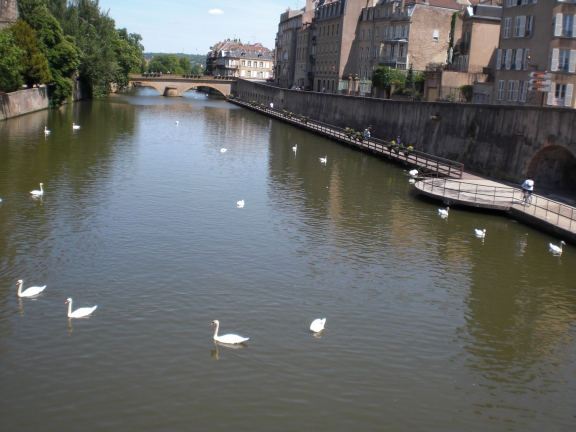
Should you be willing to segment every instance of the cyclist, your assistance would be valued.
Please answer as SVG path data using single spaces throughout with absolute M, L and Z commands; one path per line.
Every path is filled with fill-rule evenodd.
M 532 179 L 528 178 L 523 182 L 521 186 L 524 191 L 524 202 L 529 205 L 531 204 L 532 197 L 532 193 L 534 188 L 534 182 Z

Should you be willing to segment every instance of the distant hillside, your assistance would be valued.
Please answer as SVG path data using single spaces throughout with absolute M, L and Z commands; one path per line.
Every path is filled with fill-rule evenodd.
M 192 54 L 176 53 L 172 53 L 175 55 L 179 57 L 186 57 L 190 60 L 191 64 L 198 64 L 205 65 L 206 61 L 206 56 L 204 55 Z M 143 53 L 143 55 L 146 60 L 151 60 L 154 56 L 162 54 L 173 54 L 171 53 L 161 53 L 147 52 Z

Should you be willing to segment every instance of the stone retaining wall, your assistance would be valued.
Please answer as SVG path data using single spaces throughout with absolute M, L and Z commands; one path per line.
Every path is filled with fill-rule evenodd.
M 464 163 L 467 170 L 486 174 L 504 180 L 519 182 L 528 176 L 535 178 L 540 185 L 547 181 L 549 186 L 576 186 L 576 110 L 533 107 L 512 107 L 485 105 L 430 102 L 406 102 L 283 89 L 242 80 L 237 80 L 237 92 L 243 99 L 252 100 L 267 104 L 273 102 L 275 108 L 284 109 L 339 127 L 350 127 L 356 130 L 363 130 L 371 124 L 373 136 L 386 140 L 394 139 L 399 135 L 405 145 L 411 145 L 421 151 Z M 554 154 L 554 148 L 561 154 L 554 157 L 560 160 L 550 162 L 546 156 Z
M 5 94 L 0 94 L 0 120 L 2 120 L 13 117 L 48 108 L 49 102 L 47 89 L 44 85 L 43 87 L 33 88 Z

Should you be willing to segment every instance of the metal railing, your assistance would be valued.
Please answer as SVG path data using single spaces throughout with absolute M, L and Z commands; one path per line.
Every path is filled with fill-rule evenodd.
M 433 179 L 431 180 L 420 180 L 417 185 L 421 190 L 450 199 L 483 205 L 490 205 L 507 206 L 523 212 L 569 231 L 576 231 L 576 208 L 572 206 L 532 193 L 526 202 L 525 191 L 520 188 L 509 186 L 493 186 L 448 179 Z
M 249 102 L 237 99 L 229 99 L 233 102 L 254 110 L 264 112 L 286 122 L 291 123 L 330 137 L 354 146 L 382 154 L 392 159 L 398 160 L 434 173 L 438 176 L 443 176 L 457 178 L 461 178 L 464 170 L 464 165 L 458 162 L 446 159 L 415 150 L 408 151 L 405 149 L 401 149 L 392 147 L 390 142 L 371 137 L 369 138 L 358 139 L 351 137 L 345 129 L 340 128 L 314 120 L 303 118 L 297 115 L 288 113 L 276 108 L 263 107 L 259 104 L 254 105 Z

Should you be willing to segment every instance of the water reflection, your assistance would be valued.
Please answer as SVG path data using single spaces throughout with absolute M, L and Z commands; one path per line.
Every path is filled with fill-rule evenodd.
M 244 343 L 236 344 L 230 344 L 214 341 L 213 340 L 214 346 L 214 350 L 211 350 L 211 357 L 215 360 L 219 360 L 219 352 L 218 347 L 220 346 L 224 348 L 235 350 L 241 349 L 248 348 L 248 345 Z

